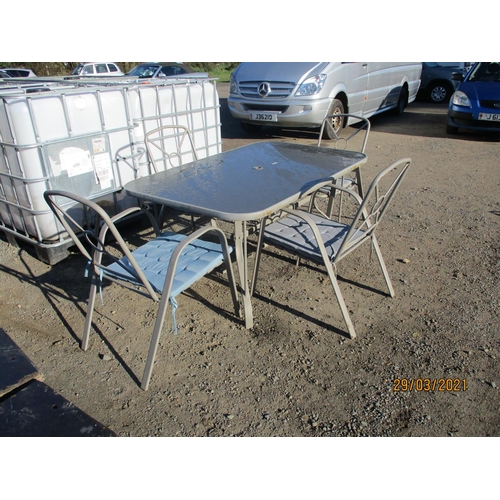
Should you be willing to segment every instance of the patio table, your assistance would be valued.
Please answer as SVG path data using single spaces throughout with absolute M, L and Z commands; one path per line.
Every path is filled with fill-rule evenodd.
M 123 187 L 129 195 L 188 213 L 219 219 L 234 223 L 235 252 L 244 308 L 246 329 L 253 327 L 253 318 L 247 264 L 247 221 L 258 221 L 299 200 L 305 192 L 319 182 L 341 177 L 356 169 L 359 189 L 362 194 L 361 175 L 358 168 L 368 160 L 364 153 L 315 146 L 277 142 L 257 142 L 131 181 Z

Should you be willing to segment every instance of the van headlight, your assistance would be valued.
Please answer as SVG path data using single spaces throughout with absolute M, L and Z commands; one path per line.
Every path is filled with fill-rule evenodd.
M 471 103 L 468 97 L 464 92 L 460 91 L 456 91 L 453 95 L 452 100 L 452 102 L 454 105 L 466 107 L 471 107 Z
M 326 74 L 321 74 L 309 78 L 302 83 L 297 91 L 295 95 L 298 96 L 307 96 L 314 95 L 320 92 L 323 87 L 326 80 L 327 76 Z
M 238 92 L 238 85 L 234 77 L 232 75 L 230 78 L 230 87 L 229 92 L 233 94 L 237 94 Z

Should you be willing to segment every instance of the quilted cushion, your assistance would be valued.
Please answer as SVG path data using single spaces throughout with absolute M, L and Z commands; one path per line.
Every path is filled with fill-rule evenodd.
M 203 276 L 219 265 L 223 259 L 223 254 L 220 244 L 196 239 L 186 246 L 179 258 L 170 296 L 174 297 L 186 289 Z M 172 254 L 176 247 L 186 236 L 176 233 L 166 231 L 159 236 L 133 251 L 132 255 L 157 293 L 162 293 L 165 279 Z M 120 261 L 126 269 L 115 262 L 106 268 L 105 274 L 129 281 L 133 283 L 140 284 L 134 276 L 127 269 L 131 271 L 132 267 L 128 259 L 124 257 Z M 229 251 L 233 251 L 230 246 Z
M 278 246 L 321 263 L 322 259 L 315 237 L 309 225 L 303 219 L 291 214 L 266 227 L 264 239 Z M 336 255 L 344 238 L 349 230 L 350 226 L 309 213 L 309 216 L 317 226 L 329 257 L 332 260 Z M 355 238 L 362 235 L 363 231 L 357 231 Z

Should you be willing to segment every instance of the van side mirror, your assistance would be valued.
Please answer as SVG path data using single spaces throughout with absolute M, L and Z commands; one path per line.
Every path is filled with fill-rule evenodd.
M 462 82 L 464 80 L 464 76 L 463 73 L 457 72 L 453 72 L 451 77 L 453 81 L 454 80 Z

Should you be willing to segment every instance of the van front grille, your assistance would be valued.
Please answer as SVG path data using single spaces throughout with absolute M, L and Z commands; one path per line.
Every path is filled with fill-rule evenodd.
M 262 81 L 248 81 L 246 82 L 239 82 L 239 89 L 240 93 L 243 97 L 252 98 L 266 98 L 264 99 L 272 98 L 277 99 L 288 98 L 295 87 L 294 82 L 282 82 L 274 81 L 266 82 L 270 85 L 270 90 L 266 97 L 259 94 L 259 85 L 263 83 Z

